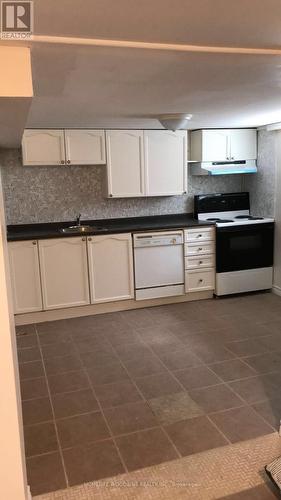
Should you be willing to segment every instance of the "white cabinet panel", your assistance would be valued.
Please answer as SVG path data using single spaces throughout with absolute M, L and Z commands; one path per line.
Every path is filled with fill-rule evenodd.
M 94 303 L 114 301 L 129 299 L 134 298 L 133 268 L 132 245 L 131 234 L 114 234 L 116 235 L 97 236 L 88 238 L 88 250 L 89 270 L 91 297 L 91 302 Z
M 202 270 L 190 271 L 186 272 L 185 281 L 185 289 L 186 293 L 200 291 L 209 290 L 213 290 L 215 286 L 215 274 L 214 269 L 209 269 L 200 271 Z
M 108 195 L 114 197 L 136 197 L 144 195 L 144 172 L 143 149 L 143 131 L 139 130 L 107 130 L 106 135 L 107 165 L 108 183 Z
M 103 130 L 79 130 L 65 130 L 66 164 L 83 165 L 91 165 L 104 164 L 106 163 L 105 152 L 105 134 Z
M 42 240 L 39 243 L 39 253 L 40 259 L 43 300 L 44 309 L 52 309 L 83 305 L 89 304 L 89 288 L 87 258 L 87 249 L 86 238 L 76 237 Z
M 229 144 L 228 137 L 228 130 L 198 130 L 191 132 L 191 160 L 200 162 L 205 161 L 223 161 L 227 159 L 228 155 Z
M 179 131 L 175 132 L 168 130 L 150 130 L 144 132 L 145 169 L 146 177 L 146 194 L 149 196 L 156 196 L 179 195 L 187 191 L 186 179 L 187 159 L 187 135 L 186 131 Z
M 24 313 L 42 310 L 42 302 L 40 278 L 39 265 L 38 250 L 37 241 L 22 241 L 18 242 L 10 242 L 8 245 L 9 252 L 10 270 L 14 309 L 14 314 Z
M 22 143 L 23 165 L 27 166 L 38 165 L 58 165 L 65 164 L 64 132 L 61 130 L 48 129 L 44 130 L 29 129 L 24 131 Z
M 195 242 L 199 243 L 202 241 L 211 241 L 215 240 L 215 229 L 210 227 L 206 228 L 203 227 L 199 229 L 189 229 L 184 231 L 184 234 L 185 242 L 191 243 L 195 243 Z
M 229 131 L 230 139 L 230 156 L 232 160 L 257 159 L 257 133 L 255 129 L 232 129 Z

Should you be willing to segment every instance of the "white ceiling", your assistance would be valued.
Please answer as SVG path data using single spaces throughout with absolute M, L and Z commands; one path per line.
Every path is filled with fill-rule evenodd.
M 27 127 L 160 127 L 154 116 L 162 113 L 185 112 L 193 114 L 189 128 L 206 127 L 256 126 L 281 120 L 281 56 L 210 54 L 171 52 L 146 50 L 34 44 L 32 50 L 33 79 L 35 96 L 31 107 Z M 281 48 L 281 0 L 138 0 L 59 0 L 35 0 L 35 34 L 176 43 L 241 47 Z

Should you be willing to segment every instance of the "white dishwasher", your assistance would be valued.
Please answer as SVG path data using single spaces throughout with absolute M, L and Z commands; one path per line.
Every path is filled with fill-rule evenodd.
M 141 300 L 172 296 L 181 295 L 185 294 L 184 287 L 184 258 L 183 231 L 168 231 L 166 232 L 144 233 L 137 233 L 133 235 L 134 249 L 135 281 L 135 286 L 136 300 Z

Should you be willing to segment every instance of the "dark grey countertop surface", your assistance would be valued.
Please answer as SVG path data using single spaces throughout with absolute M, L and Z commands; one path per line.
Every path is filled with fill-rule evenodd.
M 99 235 L 119 233 L 134 232 L 166 230 L 211 225 L 215 225 L 210 222 L 207 223 L 201 222 L 194 218 L 192 214 L 170 214 L 172 215 L 151 216 L 141 217 L 110 219 L 87 220 L 81 221 L 81 224 L 93 226 L 93 230 L 82 235 Z M 70 221 L 66 222 L 39 223 L 29 224 L 7 225 L 7 237 L 8 241 L 16 241 L 38 239 L 42 239 L 79 236 L 79 234 L 67 233 L 63 233 L 61 229 L 75 224 L 75 221 Z

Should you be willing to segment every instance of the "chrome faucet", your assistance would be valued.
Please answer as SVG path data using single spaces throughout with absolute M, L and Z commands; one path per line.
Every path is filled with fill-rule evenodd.
M 81 226 L 81 215 L 80 212 L 76 218 L 76 222 L 77 226 Z

